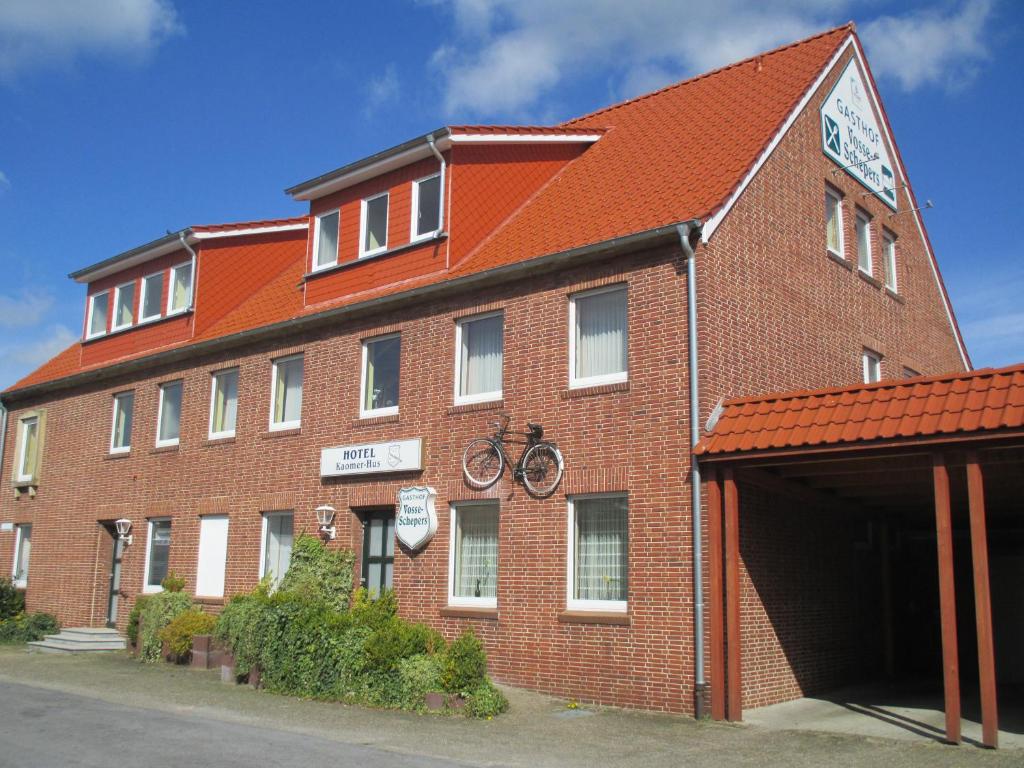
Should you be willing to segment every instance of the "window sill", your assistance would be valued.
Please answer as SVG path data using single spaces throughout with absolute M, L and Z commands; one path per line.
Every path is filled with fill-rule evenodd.
M 178 453 L 180 445 L 176 444 L 175 445 L 159 446 L 155 447 L 148 452 L 151 454 Z
M 275 430 L 269 430 L 260 434 L 260 439 L 270 439 L 301 435 L 301 427 L 296 427 L 294 428 Z
M 193 602 L 201 605 L 222 606 L 225 604 L 225 597 L 215 597 L 197 596 L 199 595 L 193 597 Z
M 882 284 L 880 280 L 858 268 L 858 276 L 863 280 L 869 284 L 876 288 L 882 288 Z
M 439 612 L 442 617 L 453 618 L 461 618 L 491 620 L 497 621 L 498 617 L 498 612 L 497 608 L 492 608 L 461 606 L 442 606 Z
M 562 400 L 606 394 L 618 392 L 626 392 L 630 389 L 628 381 L 575 388 L 570 388 L 562 391 L 560 395 Z
M 504 399 L 497 399 L 472 403 L 465 403 L 452 405 L 447 408 L 447 415 L 493 410 L 499 410 L 504 408 Z
M 829 258 L 847 270 L 852 271 L 853 265 L 843 257 L 831 251 L 826 250 L 826 253 Z
M 203 447 L 211 447 L 232 444 L 236 441 L 236 437 L 233 435 L 222 437 L 211 437 L 203 442 Z
M 23 490 L 37 488 L 39 484 L 38 478 L 30 478 L 28 479 L 21 479 L 12 481 L 13 487 L 18 490 Z
M 902 295 L 895 291 L 890 288 L 886 287 L 885 292 L 888 296 L 900 304 L 906 304 L 906 299 Z
M 162 322 L 190 314 L 195 310 L 192 309 L 185 309 L 161 316 L 118 328 L 96 335 L 83 338 L 81 344 L 86 345 L 113 336 L 141 328 L 152 326 Z
M 342 270 L 351 268 L 361 264 L 433 243 L 438 243 L 448 238 L 447 232 L 443 232 L 433 236 L 420 239 L 392 248 L 364 255 L 359 255 L 357 259 L 338 263 L 333 265 L 323 267 L 303 275 L 303 282 L 328 274 L 332 274 Z
M 125 452 L 108 453 L 104 456 L 104 460 L 117 460 L 126 459 L 131 457 L 131 451 L 123 451 Z
M 558 622 L 563 623 L 613 625 L 630 626 L 631 618 L 628 612 L 587 611 L 567 610 L 558 615 Z
M 391 414 L 379 416 L 372 416 L 362 417 L 352 422 L 352 427 L 357 428 L 374 426 L 383 424 L 398 423 L 401 415 L 397 414 Z

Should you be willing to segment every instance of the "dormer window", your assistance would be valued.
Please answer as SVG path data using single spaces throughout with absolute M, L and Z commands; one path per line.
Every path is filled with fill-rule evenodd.
M 168 315 L 179 313 L 188 309 L 192 299 L 192 287 L 193 279 L 191 262 L 187 262 L 172 268 L 167 312 Z
M 112 330 L 117 330 L 129 327 L 133 324 L 134 310 L 135 282 L 131 282 L 116 286 L 114 293 L 114 314 Z
M 140 322 L 158 319 L 161 315 L 164 274 L 162 271 L 145 277 L 142 282 L 142 291 L 140 305 Z
M 413 182 L 412 203 L 412 231 L 411 240 L 415 241 L 428 238 L 438 231 L 440 224 L 440 207 L 441 201 L 440 174 L 435 175 Z
M 340 211 L 336 210 L 317 216 L 315 222 L 313 265 L 314 271 L 336 265 L 338 258 L 338 240 Z
M 89 297 L 88 315 L 87 324 L 87 338 L 93 338 L 104 335 L 107 330 L 110 294 L 106 291 L 102 293 L 96 294 Z
M 366 198 L 362 200 L 360 254 L 361 258 L 379 253 L 387 249 L 387 233 L 388 223 L 389 193 L 386 192 L 370 198 Z

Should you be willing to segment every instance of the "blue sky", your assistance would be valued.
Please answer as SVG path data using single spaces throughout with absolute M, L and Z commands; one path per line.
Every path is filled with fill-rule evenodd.
M 976 366 L 1024 361 L 1024 248 L 1013 224 L 1023 207 L 1020 152 L 1024 6 L 1012 0 L 961 0 L 889 3 L 877 0 L 717 0 L 713 3 L 676 0 L 430 0 L 382 0 L 364 5 L 332 2 L 204 2 L 188 0 L 3 0 L 0 11 L 0 389 L 75 340 L 81 329 L 84 289 L 65 278 L 68 272 L 188 225 L 294 215 L 305 211 L 281 192 L 285 187 L 450 122 L 555 122 L 853 19 L 858 25 L 917 195 L 935 201 L 926 222 Z

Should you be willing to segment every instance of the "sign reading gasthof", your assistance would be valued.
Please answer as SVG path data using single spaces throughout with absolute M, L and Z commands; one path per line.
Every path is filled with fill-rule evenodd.
M 413 438 L 404 440 L 323 448 L 321 452 L 321 477 L 373 474 L 418 471 L 422 469 L 422 438 Z
M 417 486 L 400 489 L 398 496 L 398 508 L 396 512 L 395 532 L 399 541 L 410 549 L 416 550 L 424 546 L 435 534 L 438 524 L 435 507 L 436 490 L 432 487 Z
M 890 156 L 872 106 L 869 94 L 854 57 L 849 63 L 820 108 L 823 149 L 824 153 L 838 163 L 841 167 L 893 210 L 897 210 L 896 181 Z

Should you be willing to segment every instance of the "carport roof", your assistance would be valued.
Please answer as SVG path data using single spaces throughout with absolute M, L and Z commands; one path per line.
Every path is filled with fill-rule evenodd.
M 726 401 L 713 428 L 705 433 L 693 452 L 707 459 L 743 453 L 863 447 L 890 444 L 894 441 L 921 442 L 1019 433 L 1024 427 L 1024 363 L 1004 368 L 880 382 L 840 388 L 788 392 Z

